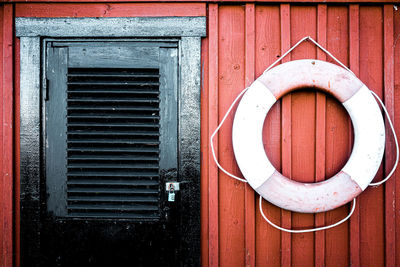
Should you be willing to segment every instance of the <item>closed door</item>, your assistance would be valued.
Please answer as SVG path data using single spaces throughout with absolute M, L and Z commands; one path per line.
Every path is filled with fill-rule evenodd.
M 22 201 L 22 265 L 27 266 L 73 266 L 178 266 L 199 264 L 198 238 L 192 238 L 199 235 L 199 212 L 186 212 L 199 204 L 199 185 L 198 174 L 191 175 L 179 163 L 181 154 L 179 128 L 179 123 L 191 123 L 179 121 L 179 40 L 97 40 L 91 41 L 69 40 L 46 40 L 43 44 L 43 71 L 41 140 L 42 172 L 40 179 L 40 212 L 32 212 L 29 201 Z M 21 193 L 29 195 L 29 186 Z

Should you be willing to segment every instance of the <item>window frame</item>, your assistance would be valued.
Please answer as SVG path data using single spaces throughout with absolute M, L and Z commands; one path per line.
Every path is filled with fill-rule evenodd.
M 182 238 L 191 247 L 186 249 L 199 255 L 200 233 L 200 201 L 190 202 L 193 197 L 200 200 L 200 100 L 201 54 L 201 37 L 206 37 L 206 17 L 152 17 L 112 18 L 28 18 L 17 17 L 15 21 L 16 36 L 20 38 L 20 133 L 21 225 L 24 230 L 25 218 L 29 218 L 29 226 L 31 230 L 28 235 L 21 233 L 25 243 L 24 248 L 33 251 L 25 252 L 31 255 L 38 255 L 35 251 L 39 248 L 33 243 L 40 239 L 40 220 L 41 212 L 40 183 L 43 173 L 43 141 L 42 136 L 43 120 L 42 99 L 46 85 L 43 71 L 45 40 L 64 38 L 76 40 L 87 38 L 127 38 L 131 40 L 137 38 L 165 38 L 178 40 L 179 45 L 178 56 L 179 60 L 178 79 L 178 170 L 181 179 L 187 181 L 193 181 L 188 189 L 181 192 L 182 212 L 187 214 L 181 224 L 185 226 L 185 234 Z

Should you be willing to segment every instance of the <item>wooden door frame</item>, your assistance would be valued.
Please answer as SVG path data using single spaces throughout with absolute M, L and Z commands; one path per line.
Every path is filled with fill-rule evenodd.
M 26 205 L 21 205 L 21 225 L 24 225 L 24 218 L 31 217 L 29 227 L 37 230 L 26 233 L 22 231 L 27 227 L 21 227 L 22 249 L 26 249 L 25 253 L 39 257 L 39 246 L 33 244 L 40 240 L 40 179 L 43 174 L 43 153 L 41 96 L 45 81 L 42 69 L 44 58 L 42 38 L 112 38 L 116 37 L 137 38 L 145 37 L 170 38 L 178 38 L 179 42 L 178 137 L 178 171 L 181 181 L 187 181 L 188 185 L 181 193 L 181 212 L 187 214 L 180 225 L 182 234 L 183 265 L 193 266 L 199 264 L 200 254 L 200 109 L 201 37 L 206 36 L 206 17 L 134 17 L 130 18 L 15 18 L 16 36 L 20 38 L 20 104 L 21 108 L 20 137 L 20 155 L 21 203 L 30 203 Z M 194 197 L 197 201 L 191 201 Z

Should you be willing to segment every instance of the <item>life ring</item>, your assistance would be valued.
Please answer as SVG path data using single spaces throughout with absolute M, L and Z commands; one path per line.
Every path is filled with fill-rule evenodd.
M 316 60 L 297 60 L 282 64 L 266 72 L 255 81 L 251 85 L 240 101 L 235 114 L 232 132 L 232 138 L 235 157 L 240 170 L 252 188 L 265 199 L 281 208 L 297 212 L 308 213 L 324 212 L 338 207 L 350 201 L 365 190 L 376 174 L 382 161 L 385 142 L 385 132 L 383 118 L 379 107 L 369 89 L 355 76 L 341 67 L 327 62 Z M 353 149 L 349 159 L 341 171 L 329 179 L 319 183 L 302 183 L 291 180 L 284 176 L 275 169 L 269 160 L 264 149 L 262 137 L 262 132 L 264 121 L 269 110 L 276 101 L 284 95 L 298 89 L 311 87 L 318 89 L 330 94 L 337 98 L 344 106 L 351 118 L 354 132 L 354 140 Z

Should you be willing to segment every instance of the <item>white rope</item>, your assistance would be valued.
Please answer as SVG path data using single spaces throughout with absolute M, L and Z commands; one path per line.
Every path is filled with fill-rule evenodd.
M 214 149 L 213 140 L 215 136 L 219 130 L 222 126 L 235 104 L 239 99 L 248 89 L 249 88 L 245 88 L 234 100 L 216 129 L 213 133 L 210 138 L 210 144 L 213 157 L 215 162 L 219 169 L 229 176 L 237 180 L 247 183 L 247 180 L 244 179 L 236 176 L 230 173 L 223 168 L 219 163 L 216 157 L 215 151 Z
M 341 66 L 352 74 L 356 77 L 357 77 L 350 69 L 335 57 L 326 49 L 317 42 L 312 38 L 310 36 L 306 36 L 300 40 L 292 47 L 286 52 L 278 59 L 267 68 L 264 72 L 265 73 L 271 69 L 273 67 L 279 62 L 285 58 L 288 54 L 304 41 L 309 40 L 312 42 L 324 52 L 330 56 L 335 61 Z
M 210 138 L 210 144 L 213 157 L 214 160 L 219 169 L 229 176 L 237 180 L 247 183 L 247 180 L 234 175 L 225 170 L 220 164 L 216 156 L 214 148 L 213 139 L 220 129 L 236 103 L 241 97 L 249 88 L 244 88 L 240 93 L 235 99 L 225 114 L 223 118 L 215 130 L 212 134 Z M 345 218 L 338 222 L 327 226 L 309 229 L 299 230 L 294 230 L 283 228 L 273 223 L 267 218 L 263 212 L 262 207 L 262 197 L 260 196 L 259 206 L 262 217 L 272 226 L 279 230 L 286 232 L 293 233 L 302 233 L 311 232 L 329 229 L 339 225 L 349 219 L 352 215 L 354 211 L 356 204 L 356 200 L 354 197 L 352 208 L 349 214 Z M 328 55 L 337 63 L 356 77 L 357 77 L 350 69 L 335 57 L 331 53 L 309 36 L 306 36 L 300 40 L 292 47 L 286 52 L 278 59 L 269 66 L 264 72 L 265 73 L 286 57 L 287 55 L 305 40 L 309 40 L 315 44 L 319 48 Z M 389 115 L 386 108 L 380 98 L 371 90 L 371 92 L 376 98 L 382 107 L 386 115 L 393 134 L 396 146 L 396 160 L 393 168 L 386 178 L 379 182 L 375 183 L 370 183 L 370 186 L 378 186 L 383 183 L 387 181 L 393 174 L 397 166 L 399 159 L 399 147 L 398 142 L 394 128 Z
M 287 229 L 279 226 L 275 224 L 266 217 L 263 211 L 262 206 L 262 198 L 260 195 L 259 200 L 259 206 L 260 212 L 262 216 L 270 225 L 279 230 L 290 233 L 303 233 L 312 232 L 329 229 L 339 225 L 346 221 L 347 220 L 351 217 L 355 209 L 356 205 L 356 200 L 355 198 L 353 199 L 352 208 L 349 214 L 343 219 L 333 224 L 321 227 L 308 229 L 303 229 L 297 230 Z
M 384 104 L 377 94 L 371 90 L 370 90 L 377 100 L 382 107 L 386 116 L 390 127 L 392 132 L 395 143 L 396 151 L 396 159 L 394 165 L 392 169 L 385 179 L 375 183 L 370 182 L 369 186 L 378 186 L 384 183 L 392 176 L 396 169 L 399 161 L 399 147 L 397 138 L 393 124 L 391 120 L 388 112 Z

